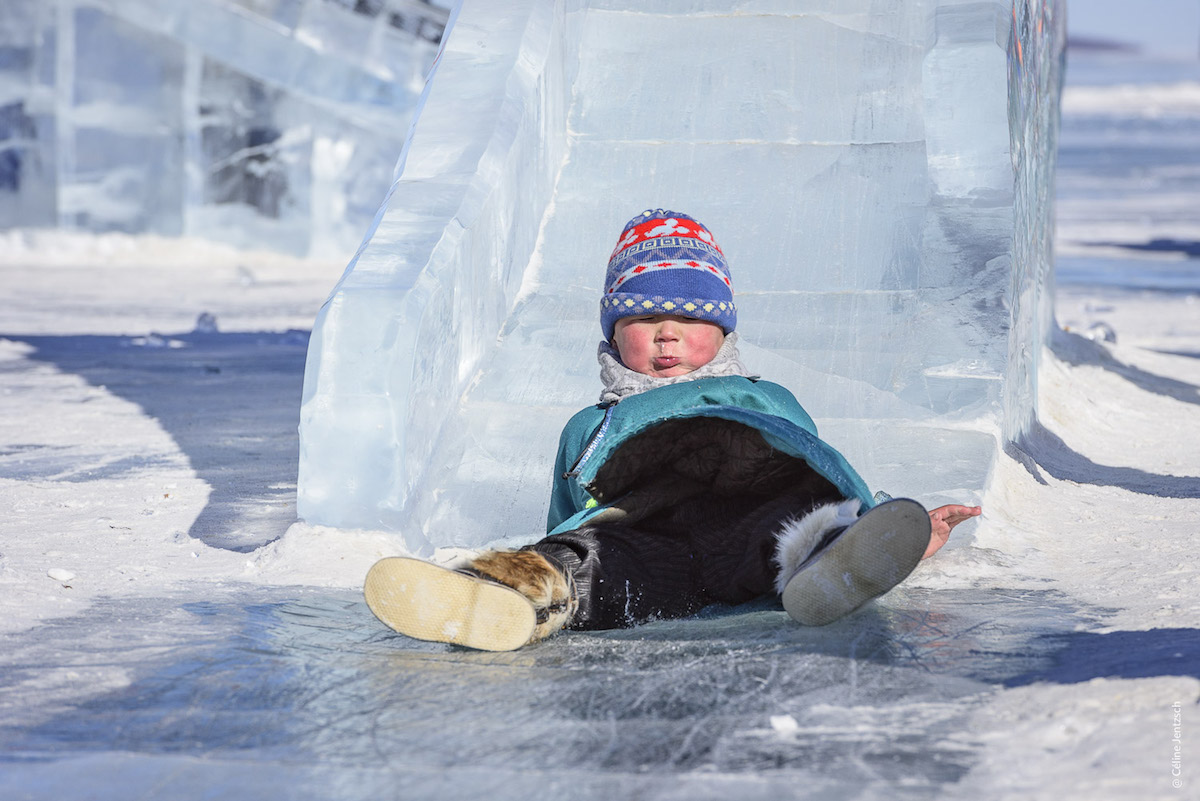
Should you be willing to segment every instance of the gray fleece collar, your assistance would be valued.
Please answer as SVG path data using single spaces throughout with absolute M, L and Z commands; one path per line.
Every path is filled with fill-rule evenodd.
M 740 360 L 736 345 L 738 336 L 736 331 L 726 335 L 722 345 L 712 360 L 698 369 L 684 375 L 661 378 L 648 376 L 631 370 L 622 363 L 616 350 L 607 342 L 601 341 L 597 352 L 601 377 L 604 387 L 600 397 L 600 403 L 613 403 L 625 398 L 657 387 L 710 377 L 739 376 L 754 378 L 758 377 L 750 374 Z

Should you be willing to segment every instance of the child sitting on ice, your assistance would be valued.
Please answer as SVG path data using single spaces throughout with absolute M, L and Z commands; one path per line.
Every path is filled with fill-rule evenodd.
M 948 505 L 928 512 L 911 499 L 876 503 L 863 481 L 837 450 L 818 438 L 813 421 L 787 389 L 751 376 L 739 360 L 731 279 L 724 255 L 707 229 L 689 216 L 659 209 L 645 211 L 626 224 L 610 260 L 601 305 L 601 400 L 573 416 L 560 436 L 546 537 L 518 551 L 485 551 L 454 571 L 407 557 L 380 560 L 369 572 L 364 593 L 372 610 L 387 626 L 412 637 L 492 650 L 511 650 L 563 629 L 610 629 L 656 619 L 684 617 L 711 603 L 737 604 L 776 593 L 790 616 L 806 626 L 830 623 L 895 586 L 946 542 L 953 526 L 980 513 L 979 507 Z

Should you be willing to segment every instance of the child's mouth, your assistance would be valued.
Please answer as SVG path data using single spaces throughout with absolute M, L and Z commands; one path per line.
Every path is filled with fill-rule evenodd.
M 653 364 L 657 370 L 663 370 L 671 368 L 679 364 L 681 360 L 679 357 L 671 356 L 660 356 L 653 359 Z

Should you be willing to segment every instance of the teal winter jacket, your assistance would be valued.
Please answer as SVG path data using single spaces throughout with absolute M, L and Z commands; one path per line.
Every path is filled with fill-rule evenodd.
M 647 511 L 647 505 L 670 503 L 672 492 L 739 491 L 765 474 L 780 475 L 780 463 L 800 460 L 830 483 L 845 497 L 860 499 L 864 511 L 875 503 L 864 481 L 837 450 L 819 438 L 814 421 L 786 388 L 770 382 L 734 376 L 698 379 L 664 386 L 624 398 L 616 404 L 587 407 L 573 416 L 561 434 L 547 525 L 549 534 L 564 533 L 585 524 Z

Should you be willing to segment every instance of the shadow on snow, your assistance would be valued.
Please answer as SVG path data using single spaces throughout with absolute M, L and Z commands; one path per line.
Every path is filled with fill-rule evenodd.
M 29 359 L 47 363 L 141 407 L 173 438 L 196 472 L 212 489 L 207 503 L 188 533 L 212 547 L 248 552 L 281 536 L 295 518 L 295 483 L 297 474 L 299 408 L 309 331 L 291 331 L 284 333 L 191 333 L 166 336 L 7 336 L 35 348 Z M 93 471 L 65 475 L 61 480 L 92 480 L 155 467 L 149 459 L 125 458 Z

